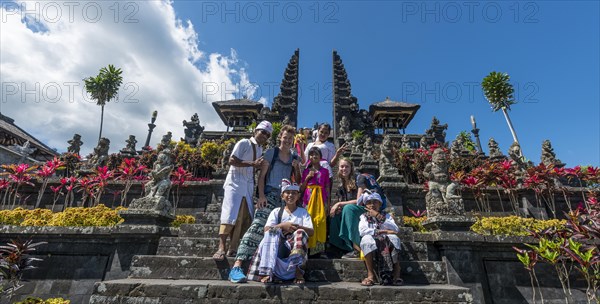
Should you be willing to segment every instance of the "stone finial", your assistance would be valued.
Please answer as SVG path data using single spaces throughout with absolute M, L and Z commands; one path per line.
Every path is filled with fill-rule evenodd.
M 88 161 L 88 165 L 93 167 L 106 166 L 109 157 L 108 153 L 110 146 L 110 140 L 104 137 L 102 137 L 99 141 L 97 145 L 94 149 L 92 156 Z
M 32 148 L 31 149 L 29 140 L 27 140 L 22 146 L 16 145 L 12 146 L 11 148 L 20 155 L 20 159 L 19 159 L 18 163 L 25 163 L 30 154 L 32 154 L 36 149 L 37 148 Z
M 227 146 L 225 150 L 223 151 L 222 156 L 221 167 L 224 171 L 225 170 L 228 168 L 229 164 L 229 159 L 233 150 L 235 144 L 232 142 L 230 142 Z
M 419 142 L 419 148 L 421 149 L 425 149 L 425 150 L 429 148 L 429 144 L 428 144 L 426 136 L 422 136 Z
M 121 151 L 119 152 L 125 156 L 133 157 L 133 156 L 137 155 L 136 147 L 137 141 L 134 135 L 129 135 L 129 137 L 126 141 L 126 147 L 120 150 Z
M 493 159 L 499 158 L 503 158 L 504 156 L 499 147 L 497 142 L 493 139 L 495 138 L 490 138 L 488 143 L 489 153 L 489 157 Z
M 404 149 L 411 149 L 410 142 L 410 138 L 409 140 L 408 135 L 404 134 L 402 137 L 401 142 L 401 148 Z
M 541 161 L 545 166 L 557 166 L 561 167 L 565 165 L 565 164 L 560 161 L 560 160 L 556 158 L 556 155 L 552 147 L 550 140 L 544 140 L 542 144 Z

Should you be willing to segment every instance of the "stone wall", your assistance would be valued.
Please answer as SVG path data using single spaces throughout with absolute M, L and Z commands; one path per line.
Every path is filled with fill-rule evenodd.
M 91 294 L 95 282 L 114 279 L 127 278 L 133 255 L 156 255 L 159 240 L 162 235 L 169 235 L 176 234 L 178 229 L 159 230 L 154 226 L 127 226 L 122 225 L 114 227 L 28 227 L 0 226 L 0 243 L 5 244 L 13 239 L 27 240 L 31 239 L 35 242 L 48 242 L 38 247 L 32 256 L 44 260 L 33 263 L 39 268 L 26 271 L 23 277 L 26 281 L 23 287 L 17 291 L 17 295 L 13 299 L 21 299 L 29 295 L 45 298 L 61 296 L 70 299 L 72 303 L 87 303 Z M 13 303 L 3 298 L 0 303 Z

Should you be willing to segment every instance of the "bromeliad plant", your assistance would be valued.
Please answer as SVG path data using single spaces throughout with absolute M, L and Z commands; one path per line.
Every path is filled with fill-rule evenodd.
M 121 193 L 121 206 L 127 206 L 127 195 L 134 181 L 137 180 L 145 179 L 145 173 L 147 172 L 147 168 L 143 165 L 139 164 L 135 158 L 125 158 L 121 164 L 118 168 L 117 175 L 118 175 L 117 179 L 125 182 L 124 190 Z
M 600 205 L 595 197 L 590 197 L 587 202 L 588 208 L 577 209 L 569 212 L 567 222 L 563 229 L 549 229 L 539 233 L 532 232 L 533 236 L 539 241 L 537 245 L 531 244 L 525 244 L 529 249 L 513 248 L 518 252 L 517 256 L 528 271 L 532 272 L 534 263 L 531 259 L 536 258 L 534 261 L 548 263 L 554 266 L 563 289 L 566 303 L 572 303 L 569 278 L 572 269 L 576 269 L 583 277 L 587 283 L 586 292 L 588 303 L 600 303 L 598 296 L 598 290 L 600 286 L 600 253 L 598 247 L 600 240 Z
M 15 207 L 17 203 L 17 197 L 19 200 L 19 202 L 24 201 L 19 192 L 19 187 L 26 185 L 32 186 L 35 185 L 31 182 L 32 176 L 31 171 L 35 170 L 38 166 L 29 166 L 29 164 L 13 164 L 11 165 L 4 165 L 0 166 L 7 172 L 3 174 L 8 174 L 8 180 L 10 184 L 7 188 L 8 197 L 8 201 L 3 200 L 2 205 L 9 204 L 12 200 L 12 204 L 11 208 Z
M 35 208 L 38 208 L 48 183 L 50 177 L 54 175 L 57 169 L 61 169 L 64 167 L 64 163 L 55 156 L 54 159 L 45 163 L 36 173 L 36 177 L 41 181 L 41 188 L 39 191 L 35 206 Z
M 176 194 L 174 196 L 175 198 L 173 206 L 176 211 L 178 204 L 180 197 L 180 187 L 182 187 L 186 185 L 186 181 L 190 179 L 192 176 L 192 174 L 188 172 L 181 166 L 178 167 L 178 168 L 171 173 L 171 181 L 173 186 L 174 184 L 175 188 L 175 192 Z
M 13 240 L 6 245 L 0 247 L 0 275 L 1 279 L 0 288 L 1 292 L 11 297 L 17 289 L 22 287 L 21 279 L 24 271 L 35 268 L 32 264 L 37 261 L 41 261 L 41 259 L 30 257 L 29 254 L 37 249 L 36 247 L 46 243 L 42 242 L 35 243 L 31 240 L 24 242 Z

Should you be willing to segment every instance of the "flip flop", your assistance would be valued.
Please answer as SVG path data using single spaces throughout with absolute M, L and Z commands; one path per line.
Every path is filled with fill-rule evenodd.
M 212 258 L 217 261 L 221 261 L 225 260 L 226 256 L 226 252 L 222 250 L 216 250 L 218 251 L 213 254 Z
M 400 286 L 404 285 L 404 283 L 403 279 L 399 278 L 398 278 L 394 280 L 393 285 L 396 286 Z
M 361 286 L 373 286 L 374 284 L 374 280 L 370 278 L 366 277 L 368 278 L 363 279 L 362 283 L 361 281 Z
M 236 251 L 228 250 L 226 256 L 229 257 L 236 257 L 237 253 Z
M 305 283 L 305 282 L 304 278 L 297 278 L 294 280 L 294 284 L 299 285 L 304 285 Z

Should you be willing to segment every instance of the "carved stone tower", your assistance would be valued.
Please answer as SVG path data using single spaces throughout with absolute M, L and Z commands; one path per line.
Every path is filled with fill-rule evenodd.
M 297 126 L 298 119 L 297 119 L 299 80 L 299 49 L 296 49 L 285 70 L 280 87 L 280 93 L 275 97 L 274 97 L 272 106 L 270 110 L 265 109 L 264 118 L 270 121 L 285 121 L 295 127 Z

